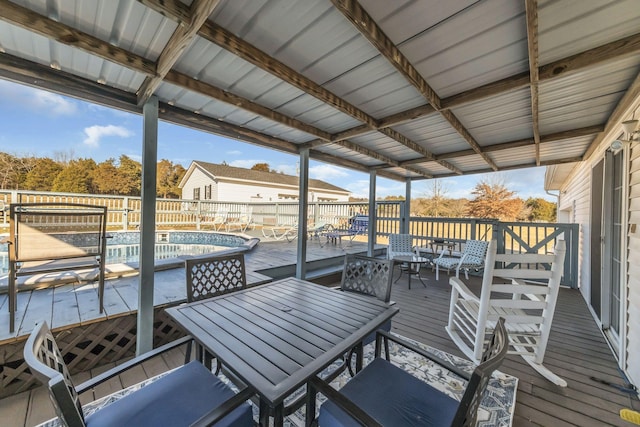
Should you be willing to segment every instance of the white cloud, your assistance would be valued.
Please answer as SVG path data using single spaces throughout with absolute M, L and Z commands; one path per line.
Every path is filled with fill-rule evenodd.
M 340 168 L 327 164 L 320 164 L 322 165 L 313 166 L 309 168 L 309 176 L 313 178 L 322 180 L 327 181 L 335 182 L 336 179 L 347 177 L 349 175 L 345 171 Z
M 98 147 L 100 142 L 101 138 L 108 136 L 116 136 L 126 138 L 133 135 L 133 133 L 127 129 L 121 126 L 110 125 L 104 126 L 98 125 L 94 125 L 83 129 L 86 136 L 82 143 L 94 147 Z
M 238 150 L 230 150 L 225 153 L 225 154 L 230 155 L 237 156 L 242 154 L 242 151 Z
M 15 104 L 20 105 L 30 110 L 51 115 L 71 115 L 75 114 L 77 110 L 76 103 L 69 99 L 57 94 L 37 89 L 22 85 L 0 80 L 0 91 L 5 99 L 11 101 Z

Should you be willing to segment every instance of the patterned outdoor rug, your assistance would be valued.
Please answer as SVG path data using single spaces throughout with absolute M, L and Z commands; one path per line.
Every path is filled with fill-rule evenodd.
M 504 427 L 511 426 L 516 397 L 518 378 L 496 371 L 490 381 L 486 395 L 482 402 L 478 419 L 478 427 Z M 462 397 L 466 385 L 465 381 L 432 362 L 424 359 L 413 352 L 398 346 L 394 343 L 390 343 L 391 360 L 396 364 L 417 377 L 427 382 L 435 388 L 458 400 Z M 139 389 L 166 374 L 160 375 L 85 405 L 83 407 L 86 416 L 122 397 L 134 391 Z M 471 362 L 405 337 L 400 337 L 422 348 L 470 373 L 473 367 Z M 305 423 L 305 406 L 287 417 L 284 423 L 285 427 L 302 427 Z M 333 386 L 339 389 L 351 378 L 346 370 L 332 382 Z M 374 358 L 374 343 L 364 347 L 364 355 L 365 365 Z M 37 427 L 59 427 L 58 419 L 52 419 Z M 293 395 L 286 402 L 305 392 L 303 387 Z M 318 395 L 318 409 L 325 399 L 323 395 Z M 258 408 L 254 405 L 254 419 L 258 420 Z M 221 375 L 222 379 L 238 391 L 225 377 Z M 330 372 L 335 367 L 331 366 L 326 371 Z

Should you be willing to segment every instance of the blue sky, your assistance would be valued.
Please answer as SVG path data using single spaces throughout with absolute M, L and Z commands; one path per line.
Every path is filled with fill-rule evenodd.
M 2 125 L 0 129 L 0 150 L 18 156 L 56 157 L 56 153 L 65 153 L 75 158 L 93 158 L 97 163 L 124 154 L 140 162 L 141 158 L 142 117 L 6 81 L 0 79 L 0 114 Z M 158 131 L 158 159 L 167 159 L 187 167 L 193 159 L 215 163 L 224 161 L 233 166 L 249 168 L 255 164 L 265 162 L 273 169 L 292 175 L 296 173 L 297 156 L 162 122 Z M 351 191 L 355 197 L 368 197 L 369 175 L 362 173 L 310 160 L 310 177 L 323 180 Z M 540 197 L 556 201 L 543 190 L 544 168 L 532 168 L 515 171 L 501 172 L 498 179 L 521 198 Z M 471 197 L 470 192 L 480 180 L 491 178 L 487 175 L 470 175 L 461 177 L 442 179 L 447 198 Z M 405 194 L 405 183 L 378 177 L 377 184 L 377 197 Z M 432 180 L 425 180 L 412 183 L 412 197 L 429 197 Z

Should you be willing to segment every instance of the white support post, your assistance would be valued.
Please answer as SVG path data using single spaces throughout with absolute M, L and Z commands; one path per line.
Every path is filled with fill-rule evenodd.
M 307 231 L 308 191 L 309 152 L 309 148 L 302 148 L 299 154 L 300 165 L 299 170 L 299 202 L 297 251 L 296 277 L 299 279 L 305 279 L 306 275 Z
M 140 231 L 141 241 L 141 248 L 139 260 L 139 295 L 137 325 L 136 354 L 141 355 L 153 349 L 153 334 L 154 312 L 153 300 L 154 292 L 154 271 L 155 237 L 156 191 L 157 157 L 158 107 L 158 98 L 153 96 L 143 105 L 143 141 L 142 164 L 141 213 Z

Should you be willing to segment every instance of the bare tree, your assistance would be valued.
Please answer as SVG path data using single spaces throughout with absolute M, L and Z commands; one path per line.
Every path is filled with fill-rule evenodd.
M 449 189 L 447 185 L 440 179 L 432 179 L 426 193 L 427 197 L 427 214 L 431 216 L 437 217 L 441 215 L 447 206 L 450 199 L 447 196 Z

